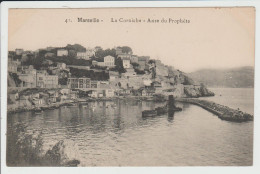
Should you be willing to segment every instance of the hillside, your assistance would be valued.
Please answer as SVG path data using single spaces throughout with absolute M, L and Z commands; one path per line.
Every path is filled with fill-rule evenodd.
M 192 79 L 198 82 L 203 83 L 207 86 L 210 87 L 220 87 L 241 88 L 250 88 L 254 86 L 254 67 L 250 67 L 249 66 L 245 67 L 236 68 L 228 69 L 205 69 L 201 70 L 191 73 L 188 74 Z

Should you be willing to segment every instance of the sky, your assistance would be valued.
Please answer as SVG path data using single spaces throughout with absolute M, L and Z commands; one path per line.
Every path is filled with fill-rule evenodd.
M 26 50 L 35 50 L 49 46 L 60 47 L 77 43 L 87 47 L 93 48 L 100 45 L 103 49 L 119 46 L 130 46 L 135 54 L 142 56 L 149 56 L 154 59 L 160 59 L 164 64 L 172 66 L 185 72 L 190 72 L 207 68 L 231 68 L 245 66 L 254 66 L 255 20 L 255 9 L 250 7 L 238 7 L 236 8 L 110 8 L 88 9 L 9 9 L 8 38 L 8 50 L 14 50 L 17 48 L 22 48 Z M 112 17 L 114 21 L 121 19 L 139 19 L 146 22 L 111 22 Z M 91 19 L 98 18 L 100 22 L 78 22 L 78 18 Z M 189 21 L 189 23 L 182 23 L 176 24 L 176 22 L 169 23 L 169 19 L 176 20 L 180 19 Z M 148 23 L 147 19 L 154 19 L 159 20 L 159 23 Z M 161 20 L 165 19 L 166 23 Z

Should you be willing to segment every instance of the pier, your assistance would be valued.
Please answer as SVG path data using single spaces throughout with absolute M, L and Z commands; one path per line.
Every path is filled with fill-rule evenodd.
M 176 101 L 184 103 L 188 103 L 193 104 L 199 106 L 208 111 L 218 116 L 220 119 L 234 122 L 238 122 L 253 121 L 254 117 L 254 116 L 247 113 L 241 111 L 237 109 L 237 110 L 230 108 L 226 106 L 215 103 L 211 101 L 201 100 L 197 99 L 185 98 L 178 98 L 180 99 L 176 99 Z

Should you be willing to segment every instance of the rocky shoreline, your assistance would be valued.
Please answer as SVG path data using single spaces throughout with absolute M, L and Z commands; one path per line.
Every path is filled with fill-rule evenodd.
M 61 103 L 57 103 L 49 105 L 46 105 L 38 107 L 34 106 L 35 107 L 20 107 L 13 109 L 9 109 L 7 110 L 7 114 L 10 114 L 35 111 L 42 110 L 48 110 L 57 109 L 64 106 L 72 106 L 76 104 L 82 104 L 90 102 L 96 102 L 107 101 L 126 100 L 145 101 L 152 101 L 163 102 L 167 100 L 165 99 L 159 99 L 155 97 L 150 96 L 150 97 L 131 96 L 129 96 L 125 97 L 121 96 L 120 97 L 116 96 L 118 97 L 108 98 L 90 98 L 78 99 L 80 100 L 74 99 L 76 100 Z
M 180 99 L 176 99 L 176 101 L 180 102 L 193 104 L 199 106 L 208 111 L 218 116 L 218 118 L 222 119 L 223 120 L 235 122 L 241 122 L 252 121 L 254 120 L 254 116 L 244 112 L 230 108 L 226 106 L 221 105 L 210 101 L 196 99 L 186 98 L 178 98 Z

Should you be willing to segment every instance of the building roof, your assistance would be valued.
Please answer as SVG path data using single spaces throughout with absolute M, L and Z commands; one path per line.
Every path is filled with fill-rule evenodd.
M 142 61 L 146 61 L 150 59 L 150 57 L 148 56 L 142 56 L 137 58 L 139 59 L 137 60 Z

